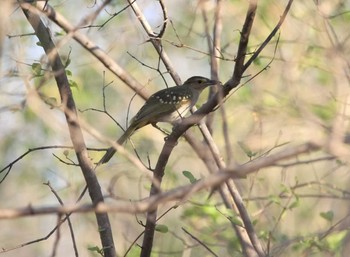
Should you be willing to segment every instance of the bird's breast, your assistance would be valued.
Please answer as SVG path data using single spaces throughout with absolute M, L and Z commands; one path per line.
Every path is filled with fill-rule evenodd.
M 181 119 L 184 118 L 187 113 L 191 107 L 191 101 L 183 101 L 180 106 L 178 103 L 176 106 L 176 110 L 172 112 L 165 116 L 161 117 L 159 121 L 165 122 L 169 122 L 171 123 Z

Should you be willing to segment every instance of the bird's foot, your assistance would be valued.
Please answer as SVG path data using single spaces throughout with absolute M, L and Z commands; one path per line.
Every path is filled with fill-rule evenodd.
M 169 144 L 170 143 L 174 145 L 172 146 L 176 146 L 178 143 L 178 141 L 177 140 L 173 140 L 175 139 L 170 137 L 173 137 L 170 135 L 165 137 L 164 136 L 164 141 L 168 143 Z
M 158 125 L 154 123 L 150 124 L 155 128 L 162 132 L 163 133 L 168 136 L 170 135 L 170 133 L 163 129 L 158 126 L 156 126 Z

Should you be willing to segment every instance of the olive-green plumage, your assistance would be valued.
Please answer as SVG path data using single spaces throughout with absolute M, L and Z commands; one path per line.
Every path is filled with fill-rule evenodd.
M 123 134 L 116 142 L 121 145 L 137 130 L 149 124 L 155 124 L 158 122 L 168 122 L 172 123 L 184 117 L 189 110 L 195 105 L 201 92 L 208 86 L 217 84 L 218 81 L 199 76 L 194 76 L 185 81 L 183 85 L 173 87 L 161 90 L 152 95 L 146 102 L 131 121 L 130 125 Z M 115 148 L 110 147 L 98 163 L 101 164 L 108 162 L 116 152 Z

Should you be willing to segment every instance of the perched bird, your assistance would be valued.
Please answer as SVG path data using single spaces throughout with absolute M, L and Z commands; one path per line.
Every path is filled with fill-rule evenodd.
M 218 84 L 218 81 L 199 76 L 194 76 L 190 78 L 182 85 L 164 89 L 153 94 L 145 103 L 131 121 L 129 126 L 121 137 L 116 142 L 121 145 L 137 130 L 149 124 L 155 125 L 158 122 L 168 122 L 173 123 L 184 117 L 189 110 L 195 105 L 201 92 L 208 86 Z M 98 164 L 102 164 L 108 162 L 116 152 L 115 148 L 111 147 L 107 151 Z

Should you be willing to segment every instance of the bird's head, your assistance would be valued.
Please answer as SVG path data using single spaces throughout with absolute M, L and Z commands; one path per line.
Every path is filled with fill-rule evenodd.
M 202 90 L 209 86 L 218 84 L 219 82 L 220 81 L 213 80 L 200 76 L 193 76 L 186 80 L 183 85 L 187 85 L 193 89 L 198 90 Z

